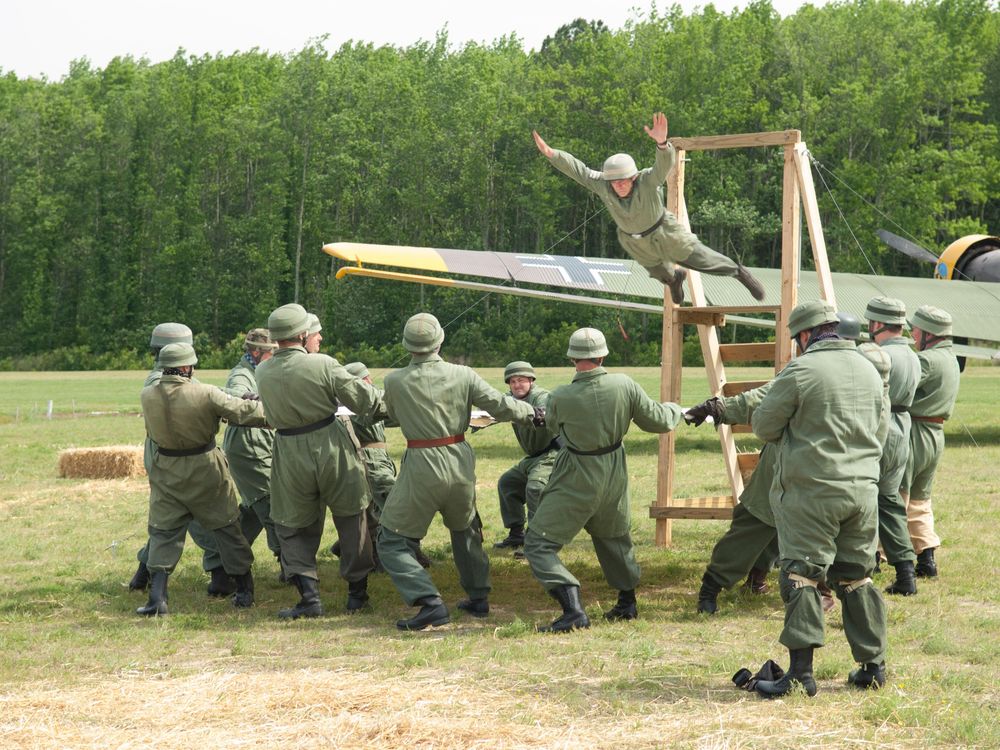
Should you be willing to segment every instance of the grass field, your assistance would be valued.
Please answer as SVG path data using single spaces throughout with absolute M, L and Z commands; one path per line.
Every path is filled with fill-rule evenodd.
M 1000 747 L 1000 570 L 995 519 L 1000 509 L 1000 369 L 975 367 L 964 373 L 956 416 L 946 426 L 948 446 L 935 490 L 936 518 L 944 543 L 938 557 L 943 574 L 909 599 L 889 599 L 889 686 L 869 695 L 845 687 L 852 662 L 837 609 L 828 616 L 828 644 L 816 654 L 819 695 L 763 702 L 731 685 L 730 676 L 743 665 L 755 670 L 769 656 L 786 665 L 787 653 L 777 642 L 783 610 L 776 590 L 759 598 L 727 592 L 715 618 L 695 615 L 695 594 L 712 546 L 726 526 L 721 522 L 675 521 L 673 548 L 656 548 L 647 509 L 655 494 L 656 437 L 633 429 L 628 438 L 634 536 L 643 573 L 637 622 L 606 625 L 599 616 L 614 601 L 585 534 L 566 549 L 564 558 L 583 583 L 583 597 L 594 627 L 559 637 L 532 632 L 557 612 L 524 563 L 493 553 L 492 615 L 479 621 L 454 610 L 451 626 L 409 635 L 394 629 L 393 620 L 410 614 L 384 574 L 372 577 L 373 609 L 356 617 L 341 614 L 347 590 L 327 549 L 334 538 L 330 522 L 320 561 L 321 590 L 328 615 L 315 621 L 278 622 L 274 612 L 298 599 L 293 590 L 276 582 L 277 567 L 260 538 L 256 543 L 257 606 L 246 612 L 207 597 L 198 551 L 190 542 L 170 583 L 170 616 L 148 621 L 132 614 L 146 597 L 126 590 L 145 531 L 148 490 L 144 480 L 81 481 L 56 478 L 56 456 L 61 448 L 141 443 L 144 433 L 137 400 L 145 372 L 0 374 L 0 748 L 376 747 L 399 748 L 618 747 L 752 748 L 881 747 L 887 748 Z M 721 455 L 712 428 L 678 427 L 677 496 L 713 495 L 724 488 Z M 520 456 L 508 426 L 499 425 L 469 437 L 478 454 L 479 502 L 489 544 L 502 538 L 494 482 Z M 435 561 L 431 573 L 450 606 L 462 596 L 443 527 L 436 521 L 424 545 Z M 702 370 L 685 371 L 686 404 L 705 398 Z M 550 388 L 571 378 L 570 368 L 540 370 L 540 383 Z M 656 370 L 629 371 L 654 396 L 658 391 Z M 220 384 L 225 372 L 198 372 L 202 381 Z M 387 431 L 396 458 L 402 442 L 397 430 Z M 891 581 L 891 569 L 876 580 L 882 587 Z M 483 372 L 501 386 L 500 370 Z

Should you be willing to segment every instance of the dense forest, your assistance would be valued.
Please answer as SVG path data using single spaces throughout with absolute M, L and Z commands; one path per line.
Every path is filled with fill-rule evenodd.
M 0 75 L 0 368 L 68 369 L 145 367 L 148 332 L 157 321 L 178 320 L 192 326 L 204 365 L 231 365 L 243 331 L 263 324 L 274 306 L 296 300 L 321 316 L 326 351 L 384 366 L 398 362 L 401 325 L 415 311 L 427 308 L 449 324 L 445 354 L 487 366 L 526 356 L 539 364 L 560 364 L 569 330 L 589 324 L 618 331 L 617 314 L 592 308 L 364 280 L 334 281 L 337 265 L 320 247 L 335 241 L 621 257 L 612 222 L 590 195 L 552 169 L 534 148 L 531 129 L 594 166 L 616 150 L 633 152 L 642 167 L 653 159 L 652 145 L 642 129 L 656 109 L 666 112 L 674 137 L 799 128 L 818 164 L 817 187 L 833 270 L 918 275 L 929 271 L 877 243 L 875 228 L 886 227 L 937 250 L 961 233 L 1000 231 L 998 125 L 1000 121 L 1000 13 L 987 0 L 858 0 L 802 9 L 783 20 L 765 0 L 731 13 L 649 9 L 618 31 L 581 18 L 555 30 L 538 50 L 525 50 L 516 36 L 456 48 L 445 35 L 404 48 L 352 43 L 331 51 L 321 38 L 288 56 L 258 51 L 198 58 L 181 50 L 166 63 L 118 57 L 101 70 L 79 60 L 59 82 Z M 702 154 L 687 169 L 687 197 L 693 228 L 709 244 L 749 265 L 774 266 L 780 241 L 780 149 Z M 648 364 L 658 361 L 659 319 L 621 315 L 628 337 L 613 336 L 618 362 Z

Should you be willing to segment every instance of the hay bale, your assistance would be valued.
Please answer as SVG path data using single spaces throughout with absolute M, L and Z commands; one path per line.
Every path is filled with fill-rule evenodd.
M 143 448 L 134 446 L 110 446 L 106 447 L 66 449 L 60 452 L 58 462 L 59 476 L 65 478 L 111 479 L 140 477 L 145 475 L 143 459 Z

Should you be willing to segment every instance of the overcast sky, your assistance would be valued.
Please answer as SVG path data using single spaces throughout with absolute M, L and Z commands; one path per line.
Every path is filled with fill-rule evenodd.
M 451 44 L 458 46 L 467 41 L 490 42 L 513 31 L 528 49 L 538 48 L 546 36 L 578 17 L 603 20 L 609 28 L 620 29 L 629 18 L 642 17 L 651 6 L 648 0 L 499 0 L 494 2 L 426 0 L 161 0 L 4 0 L 0 5 L 0 70 L 22 78 L 45 76 L 56 82 L 67 74 L 71 60 L 85 58 L 101 69 L 115 56 L 145 57 L 154 63 L 171 58 L 180 47 L 190 54 L 225 54 L 257 48 L 277 53 L 296 52 L 311 39 L 328 34 L 327 49 L 332 50 L 347 40 L 407 46 L 421 40 L 431 40 L 445 27 Z M 781 15 L 792 13 L 804 0 L 771 0 Z M 723 13 L 746 5 L 746 0 L 718 0 L 712 4 Z M 695 0 L 680 0 L 680 5 L 688 11 L 709 4 Z M 661 9 L 672 3 L 659 2 Z

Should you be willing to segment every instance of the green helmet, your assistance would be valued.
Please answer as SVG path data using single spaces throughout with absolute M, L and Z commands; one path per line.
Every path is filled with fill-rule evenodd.
M 858 347 L 858 352 L 871 362 L 881 377 L 883 385 L 889 382 L 891 368 L 891 359 L 887 352 L 880 346 L 873 342 L 863 342 Z
M 788 323 L 790 334 L 793 338 L 803 331 L 811 329 L 824 324 L 839 322 L 836 312 L 831 304 L 822 300 L 812 300 L 798 304 L 791 312 Z
M 607 158 L 604 163 L 600 175 L 600 179 L 607 181 L 626 179 L 633 177 L 639 173 L 634 160 L 630 155 L 623 153 L 618 153 Z
M 357 378 L 371 377 L 369 371 L 365 364 L 361 362 L 352 362 L 345 365 L 344 366 L 349 373 Z
M 841 338 L 856 341 L 860 340 L 861 334 L 861 327 L 859 319 L 851 313 L 839 312 L 837 314 L 839 323 L 837 333 Z
M 303 306 L 291 302 L 276 309 L 268 317 L 268 329 L 273 340 L 278 341 L 289 340 L 306 332 L 308 327 L 308 314 Z
M 419 313 L 410 317 L 404 327 L 402 344 L 406 350 L 412 353 L 430 353 L 435 351 L 442 343 L 444 339 L 444 332 L 436 317 L 428 313 Z
M 270 338 L 268 329 L 262 328 L 256 328 L 249 331 L 245 337 L 244 346 L 244 350 L 248 352 L 252 350 L 261 351 L 273 351 L 277 349 L 277 345 Z
M 604 334 L 599 330 L 592 328 L 582 328 L 577 330 L 570 336 L 567 357 L 574 360 L 593 359 L 607 356 L 609 352 Z
M 187 325 L 171 322 L 159 324 L 155 326 L 152 332 L 149 345 L 151 349 L 159 349 L 170 344 L 177 343 L 193 344 L 193 337 L 191 329 Z
M 868 303 L 864 314 L 867 320 L 902 326 L 906 324 L 906 312 L 905 303 L 898 299 L 885 296 L 878 296 L 871 299 Z
M 952 336 L 952 318 L 949 313 L 936 307 L 928 305 L 923 305 L 917 309 L 910 321 L 911 327 L 920 329 L 935 336 L 946 337 Z
M 196 353 L 192 345 L 187 343 L 175 343 L 164 346 L 161 350 L 158 359 L 159 365 L 164 368 L 173 368 L 191 365 L 195 365 L 197 361 Z
M 504 382 L 509 383 L 511 378 L 517 376 L 530 378 L 535 381 L 536 376 L 532 365 L 526 361 L 512 361 L 505 367 L 504 376 Z
M 322 326 L 318 317 L 318 316 L 312 313 L 308 313 L 308 320 L 307 335 L 312 335 L 322 331 Z

